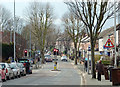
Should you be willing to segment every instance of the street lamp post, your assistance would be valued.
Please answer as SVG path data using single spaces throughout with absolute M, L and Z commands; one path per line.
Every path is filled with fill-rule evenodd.
M 117 61 L 116 56 L 116 4 L 115 0 L 114 1 L 114 37 L 115 41 L 114 41 L 115 53 L 115 54 L 114 67 L 117 67 L 116 59 Z
M 31 57 L 31 27 L 30 29 L 30 59 Z
M 16 54 L 15 41 L 15 32 L 16 26 L 15 21 L 16 23 L 15 16 L 15 0 L 14 1 L 14 61 L 15 63 Z

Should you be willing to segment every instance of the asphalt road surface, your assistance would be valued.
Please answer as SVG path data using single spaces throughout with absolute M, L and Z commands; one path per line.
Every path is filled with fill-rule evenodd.
M 54 64 L 54 62 L 47 62 L 46 65 L 45 63 L 41 69 L 33 70 L 33 74 L 30 74 L 26 76 L 12 80 L 9 80 L 5 82 L 3 82 L 3 85 L 80 85 L 81 81 L 81 76 L 80 78 L 79 70 L 74 67 L 74 65 L 72 65 L 70 61 L 66 62 L 59 61 L 61 60 L 59 58 L 58 63 L 58 69 L 62 71 L 50 71 L 53 70 Z

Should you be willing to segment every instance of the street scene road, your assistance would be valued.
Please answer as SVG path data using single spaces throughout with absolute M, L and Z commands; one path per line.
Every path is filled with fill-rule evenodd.
M 25 85 L 29 86 L 36 85 L 34 86 L 41 85 L 70 85 L 74 85 L 78 86 L 83 85 L 120 85 L 120 25 L 120 0 L 86 0 L 81 1 L 77 0 L 64 0 L 66 1 L 60 0 L 56 0 L 58 1 L 52 0 L 0 0 L 0 80 L 1 84 L 5 86 L 9 85 L 13 86 L 14 85 Z
M 3 81 L 3 85 L 80 85 L 81 83 L 81 79 L 78 69 L 75 68 L 74 65 L 70 64 L 72 63 L 68 61 L 69 62 L 61 62 L 59 59 L 58 62 L 58 67 L 60 71 L 50 71 L 53 70 L 54 64 L 53 62 L 48 62 L 44 65 L 43 66 L 42 68 L 35 70 L 33 70 L 33 74 L 25 76 L 26 77 L 22 77 L 18 79 L 11 80 L 4 82 Z

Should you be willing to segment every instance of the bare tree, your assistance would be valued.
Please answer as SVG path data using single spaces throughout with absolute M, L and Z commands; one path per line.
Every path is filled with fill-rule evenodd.
M 9 24 L 11 20 L 12 16 L 11 12 L 2 6 L 0 4 L 0 16 L 1 20 L 0 25 L 2 26 L 2 30 L 8 30 Z
M 83 2 L 78 2 L 76 0 L 73 2 L 68 2 L 66 3 L 69 7 L 70 10 L 83 22 L 86 27 L 86 29 L 87 33 L 90 38 L 91 48 L 91 54 L 92 58 L 91 56 L 92 66 L 92 78 L 96 78 L 95 65 L 94 50 L 96 42 L 97 39 L 99 34 L 101 31 L 103 26 L 110 17 L 112 16 L 114 12 L 113 13 L 113 8 L 114 4 L 110 3 L 109 0 L 100 0 L 102 1 L 94 0 L 87 0 L 87 2 L 84 2 L 85 1 L 83 0 Z M 115 11 L 118 11 L 118 7 L 117 6 Z
M 59 36 L 60 32 L 59 28 L 55 25 L 53 25 L 48 31 L 47 35 L 46 36 L 46 48 L 50 49 L 47 47 L 51 47 L 49 48 L 53 47 L 51 48 L 55 47 L 55 45 L 56 41 Z
M 63 18 L 65 29 L 65 30 L 71 38 L 74 44 L 75 56 L 75 65 L 77 65 L 77 54 L 79 50 L 80 44 L 82 37 L 84 29 L 84 25 L 82 24 L 81 19 L 80 21 L 77 17 L 76 19 L 76 16 L 71 13 L 69 14 L 68 14 L 65 16 Z M 79 46 L 78 44 L 79 42 Z
M 33 30 L 31 30 L 35 37 L 36 37 L 37 41 L 36 41 L 39 45 L 41 53 L 42 61 L 43 64 L 44 62 L 44 54 L 45 44 L 47 32 L 50 28 L 52 24 L 53 19 L 52 15 L 53 17 L 52 10 L 52 9 L 49 4 L 43 5 L 43 3 L 36 2 L 32 2 L 28 8 L 27 11 L 28 15 L 27 13 L 27 17 L 31 26 L 31 29 Z

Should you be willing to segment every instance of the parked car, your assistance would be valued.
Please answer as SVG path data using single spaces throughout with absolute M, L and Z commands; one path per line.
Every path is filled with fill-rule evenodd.
M 46 54 L 45 57 L 45 61 L 48 62 L 52 62 L 53 60 L 51 56 Z
M 17 65 L 20 69 L 20 73 L 22 76 L 26 76 L 26 70 L 23 64 L 21 63 L 16 63 Z
M 20 68 L 18 67 L 16 63 L 11 63 L 10 66 L 14 73 L 14 75 L 17 79 L 18 76 L 20 79 L 21 76 L 20 72 Z
M 0 67 L 0 81 L 4 81 L 3 82 L 7 80 L 5 69 L 4 66 L 3 68 L 1 64 Z
M 28 59 L 31 64 L 33 64 L 34 60 L 33 62 L 33 59 Z
M 67 59 L 68 61 L 67 56 L 66 57 L 65 55 L 61 57 L 61 61 L 67 61 Z
M 14 78 L 14 74 L 13 71 L 8 63 L 0 63 L 1 66 L 3 66 L 1 67 L 5 69 L 5 73 L 8 80 L 12 78 Z
M 30 65 L 29 72 L 29 74 L 32 74 L 32 67 L 34 66 Z
M 26 63 L 27 63 L 29 59 L 21 58 L 19 58 L 18 61 L 19 63 L 23 63 L 24 67 L 26 67 Z M 29 74 L 32 74 L 32 65 L 30 61 L 29 64 L 30 62 Z

